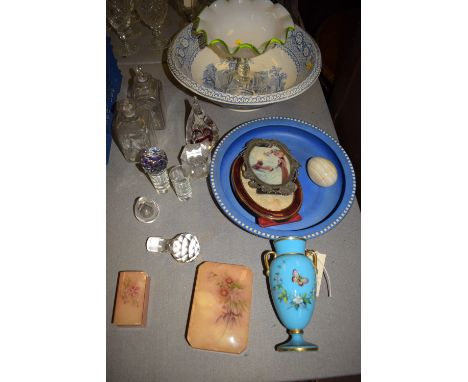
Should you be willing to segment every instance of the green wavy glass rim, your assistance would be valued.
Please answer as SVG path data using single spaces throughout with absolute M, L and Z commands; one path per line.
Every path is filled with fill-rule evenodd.
M 252 44 L 248 43 L 241 43 L 231 52 L 226 42 L 221 39 L 215 39 L 209 42 L 208 43 L 208 39 L 207 32 L 203 29 L 198 29 L 198 26 L 200 19 L 198 16 L 194 21 L 194 25 L 196 25 L 195 34 L 200 35 L 198 34 L 203 34 L 207 42 L 208 46 L 214 45 L 218 43 L 222 44 L 231 55 L 237 53 L 240 49 L 247 48 L 252 50 L 258 55 L 263 54 L 267 49 L 270 44 L 274 43 L 278 43 L 282 45 L 286 43 L 289 31 L 295 30 L 295 26 L 289 26 L 286 28 L 285 37 L 284 41 L 275 37 L 270 39 L 266 44 L 262 52 L 256 47 Z

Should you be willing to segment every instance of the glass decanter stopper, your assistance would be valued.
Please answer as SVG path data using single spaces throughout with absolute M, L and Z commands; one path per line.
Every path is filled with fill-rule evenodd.
M 149 237 L 146 243 L 147 251 L 154 253 L 165 253 L 169 252 L 175 260 L 182 263 L 186 263 L 194 261 L 198 256 L 200 252 L 200 245 L 196 236 L 189 233 L 182 233 L 171 239 L 167 239 L 160 237 Z
M 141 166 L 148 176 L 152 183 L 157 193 L 162 194 L 167 193 L 170 188 L 170 183 L 168 174 L 167 169 L 168 160 L 165 151 L 160 149 L 156 147 L 151 147 L 142 151 L 140 158 L 140 162 Z
M 140 151 L 147 147 L 151 146 L 148 134 L 147 123 L 147 119 L 144 114 L 140 113 L 137 109 L 135 104 L 132 100 L 126 99 L 117 103 L 117 113 L 113 127 L 114 138 L 120 150 L 127 161 L 136 162 L 139 158 Z
M 154 78 L 148 73 L 143 71 L 141 66 L 137 65 L 134 70 L 134 76 L 132 86 L 130 93 L 135 101 L 137 102 L 138 107 L 142 108 L 148 111 L 151 119 L 149 128 L 151 133 L 150 135 L 153 145 L 157 144 L 155 130 L 162 130 L 165 128 L 164 107 L 163 108 L 162 86 L 160 81 Z
M 219 131 L 217 126 L 211 118 L 207 115 L 205 113 L 201 107 L 196 96 L 193 99 L 192 109 L 188 118 L 186 126 L 186 144 L 206 143 L 211 151 L 212 149 L 219 138 Z

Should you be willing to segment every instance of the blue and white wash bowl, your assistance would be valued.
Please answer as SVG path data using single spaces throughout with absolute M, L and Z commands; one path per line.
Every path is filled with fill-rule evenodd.
M 288 30 L 285 44 L 273 43 L 271 47 L 262 54 L 249 59 L 250 70 L 253 74 L 253 86 L 256 94 L 250 95 L 238 95 L 230 94 L 228 86 L 236 64 L 235 58 L 224 56 L 203 41 L 203 35 L 196 35 L 193 24 L 189 24 L 180 31 L 173 39 L 169 47 L 167 61 L 170 70 L 178 82 L 194 93 L 222 106 L 238 110 L 251 110 L 271 104 L 291 99 L 301 94 L 314 84 L 319 76 L 321 69 L 321 56 L 319 48 L 315 41 L 302 29 L 296 25 L 294 30 Z
M 303 339 L 303 331 L 310 321 L 315 308 L 316 294 L 316 265 L 312 259 L 314 258 L 313 251 L 306 250 L 306 239 L 298 237 L 290 236 L 273 240 L 274 251 L 269 251 L 263 254 L 263 260 L 266 271 L 266 275 L 269 279 L 270 291 L 275 310 L 281 322 L 285 326 L 290 337 L 287 341 L 276 346 L 276 351 L 311 351 L 318 350 L 318 346 Z

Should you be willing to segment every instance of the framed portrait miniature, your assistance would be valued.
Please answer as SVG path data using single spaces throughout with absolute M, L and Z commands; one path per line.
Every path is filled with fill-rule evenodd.
M 289 195 L 296 191 L 296 187 L 295 181 L 297 174 L 297 170 L 300 166 L 298 162 L 294 159 L 285 145 L 275 140 L 255 139 L 248 142 L 245 150 L 243 154 L 244 166 L 244 171 L 243 176 L 249 180 L 249 186 L 256 188 L 258 193 Z

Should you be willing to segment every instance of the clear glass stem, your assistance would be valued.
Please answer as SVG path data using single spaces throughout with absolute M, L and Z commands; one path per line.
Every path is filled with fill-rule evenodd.
M 133 39 L 139 35 L 139 33 L 135 32 L 135 29 L 130 25 L 128 28 L 126 34 L 127 32 L 128 38 L 132 38 Z
M 232 80 L 228 87 L 227 92 L 231 94 L 242 95 L 253 95 L 252 84 L 251 73 L 249 63 L 247 58 L 237 58 L 236 61 L 237 61 L 236 66 Z
M 246 82 L 249 80 L 250 68 L 248 61 L 248 59 L 244 58 L 238 58 L 238 61 L 236 67 L 236 71 L 238 76 L 241 81 Z
M 152 45 L 154 49 L 159 50 L 163 50 L 166 46 L 166 41 L 162 36 L 161 25 L 157 25 L 152 27 Z
M 121 43 L 121 55 L 124 56 L 128 56 L 132 54 L 136 51 L 136 47 L 129 43 L 128 36 L 128 30 L 124 31 L 117 32 L 119 39 Z
M 161 34 L 161 25 L 156 25 L 158 26 L 153 26 L 152 29 L 153 39 L 157 40 L 158 39 L 160 38 Z

